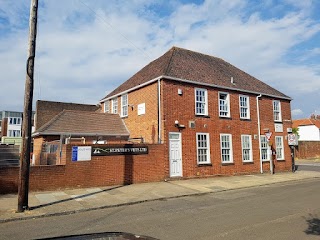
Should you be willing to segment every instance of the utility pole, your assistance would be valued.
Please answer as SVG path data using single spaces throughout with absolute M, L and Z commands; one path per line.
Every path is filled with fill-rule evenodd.
M 20 158 L 20 169 L 19 173 L 18 194 L 18 207 L 17 212 L 22 212 L 28 208 L 28 199 L 29 183 L 30 161 L 31 140 L 32 112 L 33 91 L 34 79 L 34 65 L 36 44 L 37 22 L 38 0 L 31 0 L 30 14 L 29 27 L 29 43 L 28 56 L 26 70 L 25 93 L 24 102 L 24 106 L 22 132 L 22 146 Z

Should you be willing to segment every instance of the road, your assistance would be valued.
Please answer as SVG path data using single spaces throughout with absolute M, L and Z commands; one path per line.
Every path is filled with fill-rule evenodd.
M 300 170 L 307 171 L 315 171 L 320 172 L 320 163 L 318 162 L 314 162 L 308 161 L 310 162 L 302 161 L 296 161 L 296 167 L 298 171 L 302 171 Z
M 125 232 L 139 234 L 161 239 L 244 239 L 320 239 L 320 179 L 309 180 L 251 188 L 208 194 L 200 196 L 194 196 L 151 202 L 86 212 L 63 216 L 49 217 L 4 223 L 0 224 L 1 239 L 36 239 L 59 236 L 99 232 Z

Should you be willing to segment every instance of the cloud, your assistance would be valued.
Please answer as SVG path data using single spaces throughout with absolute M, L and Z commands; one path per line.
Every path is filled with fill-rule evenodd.
M 293 118 L 299 118 L 299 116 L 301 116 L 305 113 L 300 109 L 293 109 L 291 112 Z
M 293 104 L 295 108 L 299 108 L 295 102 L 304 94 L 310 95 L 310 102 L 314 101 L 320 89 L 320 63 L 316 57 L 319 53 L 319 48 L 303 45 L 320 35 L 319 20 L 312 17 L 311 10 L 317 7 L 313 1 L 299 1 L 287 0 L 281 4 L 271 0 L 254 4 L 250 1 L 209 0 L 188 2 L 175 0 L 168 3 L 163 0 L 155 2 L 145 0 L 125 1 L 112 0 L 107 2 L 102 0 L 90 1 L 79 0 L 67 1 L 43 1 L 39 8 L 39 15 L 35 75 L 35 98 L 62 101 L 96 103 L 109 92 L 151 61 L 161 55 L 174 45 L 220 57 L 294 98 Z M 22 108 L 27 51 L 28 23 L 24 20 L 29 13 L 25 1 L 18 0 L 13 3 L 7 0 L 0 7 L 0 18 L 6 19 L 7 27 L 0 19 L 0 32 L 5 31 L 0 38 L 0 69 L 3 74 L 3 79 L 9 79 L 2 89 L 0 101 L 6 103 L 6 109 L 18 110 Z

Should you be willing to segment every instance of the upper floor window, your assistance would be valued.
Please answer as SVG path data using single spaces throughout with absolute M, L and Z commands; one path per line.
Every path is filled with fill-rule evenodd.
M 195 91 L 195 114 L 198 115 L 208 115 L 208 104 L 207 95 L 207 91 L 206 89 L 202 89 L 196 88 Z
M 104 111 L 105 113 L 109 113 L 110 111 L 110 101 L 109 100 L 105 102 L 104 105 Z
M 252 152 L 252 146 L 251 135 L 241 135 L 242 153 L 242 161 L 245 162 L 251 162 L 253 161 Z
M 118 112 L 118 102 L 117 98 L 113 98 L 115 99 L 112 99 L 112 110 L 111 108 L 112 112 L 112 113 L 117 114 Z
M 276 100 L 274 100 L 273 103 L 273 111 L 274 121 L 282 121 L 281 114 L 281 106 L 280 101 Z
M 219 92 L 219 116 L 222 117 L 230 117 L 230 98 L 229 93 L 225 93 Z
M 240 115 L 240 118 L 243 119 L 250 119 L 250 113 L 249 102 L 249 98 L 248 96 L 240 95 L 239 98 Z
M 222 163 L 232 163 L 233 161 L 232 141 L 232 135 L 230 134 L 220 134 L 220 139 L 221 151 L 221 155 Z
M 197 140 L 197 160 L 198 164 L 205 164 L 210 163 L 210 146 L 209 137 L 209 133 L 198 133 L 196 134 Z
M 284 154 L 283 141 L 283 137 L 281 136 L 276 136 L 275 139 L 276 151 L 276 155 L 278 160 L 283 160 L 284 158 Z
M 9 124 L 14 125 L 21 125 L 21 118 L 19 117 L 10 117 L 9 120 Z
M 128 116 L 128 95 L 126 94 L 124 95 L 122 95 L 121 98 L 121 117 L 125 117 Z

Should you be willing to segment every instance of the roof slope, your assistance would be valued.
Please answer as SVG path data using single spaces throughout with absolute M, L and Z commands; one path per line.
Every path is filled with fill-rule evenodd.
M 129 136 L 129 133 L 124 123 L 118 114 L 113 114 L 94 112 L 79 111 L 69 110 L 64 110 L 57 115 L 44 125 L 37 130 L 33 135 L 64 135 L 68 134 L 72 135 L 109 136 Z
M 284 98 L 291 98 L 234 66 L 227 62 L 219 58 L 204 54 L 176 47 L 172 47 L 169 51 L 157 59 L 151 62 L 113 91 L 107 95 L 104 99 L 113 96 L 129 89 L 140 85 L 158 77 L 165 76 L 187 80 L 202 84 L 209 84 L 224 88 L 229 88 L 264 94 Z M 231 77 L 233 77 L 234 82 L 231 84 Z
M 320 129 L 320 120 L 314 119 L 296 119 L 298 120 L 293 120 L 293 123 L 292 127 L 295 128 L 299 127 L 300 126 L 307 126 L 314 125 Z

